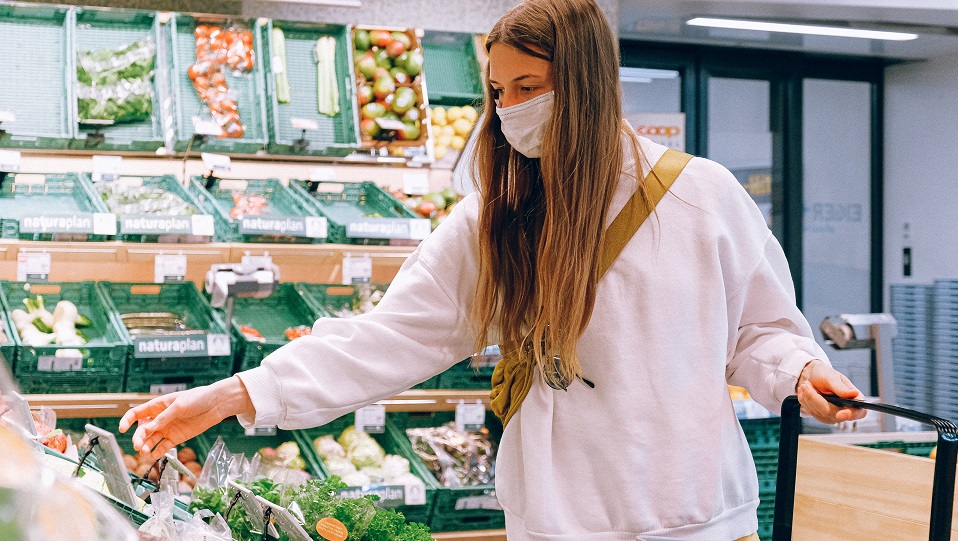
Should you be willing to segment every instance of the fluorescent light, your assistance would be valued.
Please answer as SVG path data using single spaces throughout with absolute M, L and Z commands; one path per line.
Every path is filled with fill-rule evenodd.
M 905 41 L 917 39 L 918 34 L 895 32 L 867 30 L 848 28 L 793 24 L 743 20 L 709 18 L 699 17 L 687 21 L 687 25 L 718 28 L 801 34 L 897 41 Z
M 653 83 L 653 78 L 632 77 L 620 77 L 620 82 L 627 83 Z

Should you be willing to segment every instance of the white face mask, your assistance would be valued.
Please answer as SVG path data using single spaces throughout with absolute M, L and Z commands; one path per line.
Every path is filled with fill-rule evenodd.
M 529 158 L 539 158 L 545 130 L 552 118 L 554 98 L 554 90 L 527 101 L 505 108 L 495 108 L 500 119 L 502 132 L 512 147 L 518 152 Z

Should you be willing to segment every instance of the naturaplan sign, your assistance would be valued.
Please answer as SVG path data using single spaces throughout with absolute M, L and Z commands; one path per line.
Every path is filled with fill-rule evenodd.
M 684 152 L 686 147 L 685 125 L 687 116 L 683 113 L 634 113 L 627 115 L 627 119 L 639 135 L 665 146 Z

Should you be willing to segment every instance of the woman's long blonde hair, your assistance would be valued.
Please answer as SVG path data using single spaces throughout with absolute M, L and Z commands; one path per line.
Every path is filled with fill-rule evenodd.
M 471 316 L 478 329 L 478 351 L 497 336 L 503 353 L 531 350 L 537 366 L 551 383 L 570 382 L 581 374 L 575 345 L 590 320 L 595 302 L 608 207 L 623 170 L 622 134 L 630 137 L 636 172 L 640 170 L 641 147 L 623 120 L 619 76 L 619 58 L 615 38 L 603 13 L 592 0 L 527 0 L 501 17 L 488 36 L 486 49 L 498 42 L 551 62 L 555 96 L 553 116 L 545 134 L 540 159 L 529 159 L 512 149 L 503 135 L 487 76 L 484 121 L 477 136 L 475 151 L 476 183 L 483 199 L 479 219 L 480 278 Z M 647 204 L 649 199 L 643 182 L 637 184 Z

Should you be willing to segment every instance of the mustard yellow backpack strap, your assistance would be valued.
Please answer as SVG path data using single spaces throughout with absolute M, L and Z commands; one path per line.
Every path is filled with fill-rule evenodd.
M 651 202 L 651 208 L 646 204 L 638 190 L 629 200 L 608 228 L 600 266 L 600 276 L 606 272 L 654 208 L 663 197 L 691 159 L 692 155 L 669 149 L 658 161 L 645 179 Z M 503 352 L 503 358 L 497 363 L 492 376 L 492 390 L 490 396 L 491 409 L 502 421 L 505 427 L 515 414 L 531 388 L 535 375 L 534 363 L 527 357 L 525 352 Z
M 643 200 L 638 189 L 629 200 L 608 228 L 600 266 L 600 276 L 604 275 L 618 256 L 663 197 L 691 159 L 691 155 L 672 149 L 668 149 L 655 165 L 645 181 L 651 204 L 651 209 Z

